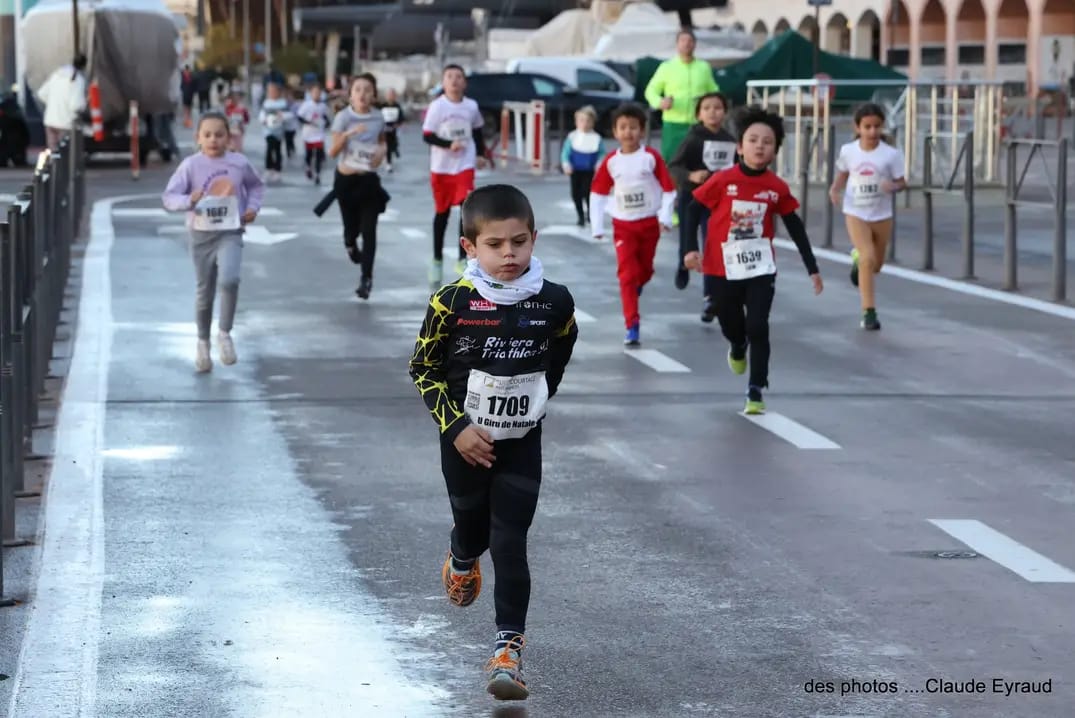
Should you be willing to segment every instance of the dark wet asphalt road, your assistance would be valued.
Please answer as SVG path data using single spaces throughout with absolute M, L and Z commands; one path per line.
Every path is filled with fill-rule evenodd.
M 293 172 L 287 187 L 270 189 L 263 226 L 296 239 L 246 246 L 236 341 L 241 362 L 201 377 L 193 374 L 192 273 L 175 220 L 115 215 L 111 268 L 111 332 L 102 463 L 103 547 L 99 619 L 84 640 L 95 648 L 80 683 L 92 716 L 530 716 L 534 718 L 738 716 L 945 716 L 1061 718 L 1075 705 L 1074 583 L 1031 582 L 992 558 L 936 559 L 931 552 L 968 549 L 930 519 L 973 519 L 1069 569 L 1074 569 L 1075 456 L 1070 421 L 1075 402 L 1075 352 L 1071 320 L 894 278 L 881 282 L 883 332 L 866 336 L 857 329 L 857 300 L 842 264 L 822 261 L 828 289 L 815 299 L 794 254 L 783 249 L 772 327 L 774 354 L 769 409 L 802 425 L 788 436 L 803 441 L 805 426 L 839 447 L 811 451 L 740 417 L 743 383 L 726 368 L 720 331 L 697 320 L 699 286 L 678 293 L 671 285 L 673 242 L 662 242 L 657 279 L 643 297 L 643 344 L 690 370 L 663 373 L 623 353 L 612 250 L 554 230 L 539 238 L 538 252 L 550 277 L 569 286 L 584 313 L 578 350 L 546 422 L 545 477 L 530 546 L 534 583 L 525 666 L 534 694 L 524 707 L 496 710 L 480 680 L 492 637 L 491 581 L 474 607 L 458 610 L 444 600 L 438 579 L 450 522 L 433 427 L 405 371 L 424 306 L 430 203 L 413 140 L 404 170 L 386 180 L 394 211 L 384 220 L 373 297 L 362 303 L 352 294 L 358 273 L 343 254 L 336 214 L 317 222 L 308 211 L 318 194 Z M 539 227 L 570 224 L 562 182 L 523 180 L 539 212 Z M 30 645 L 40 668 L 23 677 L 35 701 L 16 715 L 37 718 L 40 706 L 72 704 L 51 696 L 47 647 Z M 994 695 L 992 679 L 1052 681 L 1051 696 Z M 985 695 L 927 694 L 930 679 L 985 681 Z M 844 682 L 897 684 L 895 693 L 840 692 Z M 805 692 L 810 681 L 833 682 L 834 695 Z M 156 208 L 154 201 L 133 201 L 115 209 Z

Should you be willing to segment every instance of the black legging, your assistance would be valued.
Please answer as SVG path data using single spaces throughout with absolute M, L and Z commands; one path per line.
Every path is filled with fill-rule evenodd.
M 707 227 L 710 216 L 710 211 L 694 199 L 689 192 L 684 192 L 679 195 L 678 208 L 680 219 L 679 243 L 680 247 L 679 261 L 681 267 L 683 258 L 690 246 L 689 239 L 693 236 L 697 238 L 698 250 L 704 253 L 705 242 L 707 233 Z
M 282 142 L 281 138 L 269 135 L 266 139 L 266 153 L 265 157 L 266 169 L 270 171 L 282 171 L 282 154 L 281 152 Z
M 467 464 L 453 444 L 445 439 L 441 441 L 442 468 L 451 504 L 454 523 L 451 535 L 451 551 L 460 560 L 477 559 L 489 549 L 495 573 L 494 599 L 497 630 L 524 633 L 531 585 L 527 556 L 527 534 L 536 509 L 541 479 L 541 428 L 540 424 L 522 438 L 494 442 L 496 459 L 491 469 Z
M 386 161 L 391 164 L 393 157 L 397 158 L 401 157 L 399 150 L 399 144 L 398 135 L 395 130 L 386 130 L 385 136 L 387 147 Z
M 442 261 L 443 257 L 443 249 L 444 239 L 451 210 L 450 209 L 446 212 L 435 214 L 433 225 L 433 252 L 434 260 Z M 459 259 L 462 260 L 466 258 L 466 252 L 457 238 L 457 243 L 459 247 L 458 254 Z M 460 211 L 459 232 L 459 237 L 463 236 L 462 217 Z
M 730 281 L 723 277 L 704 275 L 705 294 L 715 307 L 723 335 L 739 351 L 749 342 L 750 358 L 750 386 L 764 388 L 768 386 L 768 369 L 770 354 L 769 317 L 775 292 L 775 274 L 742 280 Z
M 323 163 L 325 158 L 325 152 L 324 147 L 320 145 L 316 146 L 307 145 L 305 149 L 305 165 L 308 170 L 312 170 L 315 175 L 319 176 L 321 172 Z
M 589 197 L 594 174 L 592 171 L 586 171 L 574 170 L 570 176 L 571 195 L 578 215 L 578 221 L 581 223 L 585 221 L 589 215 Z
M 365 173 L 346 175 L 336 172 L 334 180 L 334 189 L 344 226 L 344 243 L 347 248 L 356 247 L 358 238 L 362 236 L 361 261 L 362 277 L 372 279 L 377 240 L 376 232 L 379 215 L 384 209 L 387 196 L 381 186 L 377 173 Z

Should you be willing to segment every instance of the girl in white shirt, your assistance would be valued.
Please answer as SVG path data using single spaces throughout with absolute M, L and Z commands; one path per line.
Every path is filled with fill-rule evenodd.
M 855 112 L 856 141 L 843 145 L 836 163 L 836 176 L 830 191 L 831 201 L 838 206 L 842 202 L 848 234 L 853 245 L 852 256 L 851 283 L 859 287 L 863 314 L 860 326 L 867 330 L 879 330 L 881 326 L 876 313 L 875 276 L 881 270 L 891 237 L 893 225 L 893 194 L 906 188 L 904 155 L 882 134 L 885 118 L 883 108 L 869 102 Z

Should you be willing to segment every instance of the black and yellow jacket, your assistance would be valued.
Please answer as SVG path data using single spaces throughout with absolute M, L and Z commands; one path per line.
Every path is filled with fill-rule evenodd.
M 470 370 L 477 369 L 496 376 L 510 376 L 545 371 L 550 398 L 555 394 L 571 356 L 578 332 L 574 316 L 574 301 L 567 287 L 546 281 L 538 294 L 512 305 L 497 305 L 483 298 L 469 280 L 462 278 L 437 291 L 431 298 L 409 366 L 410 374 L 443 437 L 451 442 L 470 422 L 463 410 Z

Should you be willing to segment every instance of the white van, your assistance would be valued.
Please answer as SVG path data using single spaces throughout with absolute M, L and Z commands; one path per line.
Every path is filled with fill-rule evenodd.
M 601 60 L 576 57 L 525 57 L 511 60 L 506 67 L 507 73 L 536 73 L 549 76 L 588 94 L 599 95 L 630 101 L 634 99 L 635 89 L 631 81 L 626 78 L 628 66 L 620 67 Z

